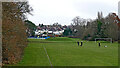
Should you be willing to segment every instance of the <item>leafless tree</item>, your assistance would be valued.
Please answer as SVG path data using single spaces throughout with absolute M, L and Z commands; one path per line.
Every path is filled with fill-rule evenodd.
M 31 14 L 30 12 L 32 9 L 28 4 L 27 2 L 3 2 L 2 5 L 2 13 L 3 11 L 2 15 L 3 13 L 2 22 L 2 43 L 3 41 L 2 48 L 2 53 L 3 59 L 2 57 L 3 63 L 4 64 L 14 64 L 20 61 L 22 57 L 25 46 L 26 48 L 27 43 L 26 28 L 24 24 L 25 24 L 24 21 L 26 19 L 26 15 L 27 13 Z

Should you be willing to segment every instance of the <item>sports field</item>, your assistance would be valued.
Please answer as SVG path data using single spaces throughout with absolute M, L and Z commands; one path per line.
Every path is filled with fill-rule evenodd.
M 112 43 L 103 41 L 102 40 L 101 47 L 98 46 L 98 43 L 96 43 L 93 41 L 84 41 L 79 39 L 63 37 L 59 37 L 55 38 L 50 38 L 45 40 L 35 39 L 27 39 L 29 40 L 29 44 L 28 45 L 25 49 L 24 57 L 23 58 L 21 62 L 16 65 L 23 66 L 117 66 L 118 64 L 118 43 L 116 42 Z M 76 42 L 79 40 L 79 41 L 83 41 L 83 45 L 82 47 L 78 46 Z M 107 46 L 106 48 L 103 46 Z

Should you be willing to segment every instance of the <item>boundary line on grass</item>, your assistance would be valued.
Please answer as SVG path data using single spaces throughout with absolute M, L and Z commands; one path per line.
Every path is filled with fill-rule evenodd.
M 46 46 L 43 46 L 47 56 L 50 64 L 52 68 L 52 64 L 50 60 L 49 56 L 45 47 Z

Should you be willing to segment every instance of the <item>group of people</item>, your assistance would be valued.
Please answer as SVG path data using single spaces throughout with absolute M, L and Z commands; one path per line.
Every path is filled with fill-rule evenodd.
M 81 46 L 80 44 L 81 48 L 83 46 L 83 42 L 81 40 Z M 99 41 L 98 45 L 100 48 L 101 45 Z M 79 41 L 77 41 L 78 47 L 79 45 Z M 106 47 L 105 45 L 104 47 Z
M 83 43 L 81 40 L 81 45 L 80 45 L 82 48 Z M 79 40 L 77 43 L 79 47 Z

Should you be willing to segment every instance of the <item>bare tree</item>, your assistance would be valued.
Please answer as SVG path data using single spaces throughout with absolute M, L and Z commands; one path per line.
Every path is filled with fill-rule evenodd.
M 25 46 L 26 48 L 27 43 L 26 28 L 24 24 L 25 24 L 24 21 L 26 18 L 26 13 L 29 13 L 30 14 L 31 9 L 32 11 L 31 6 L 30 8 L 27 2 L 3 2 L 2 5 L 3 11 L 2 9 L 3 14 L 2 21 L 3 19 L 2 24 L 2 30 L 3 28 L 2 37 L 2 43 L 3 41 L 2 48 L 2 53 L 3 59 L 2 57 L 3 63 L 4 64 L 14 64 L 20 61 L 22 57 Z
M 118 40 L 118 26 L 116 22 L 115 24 L 116 18 L 115 20 L 114 14 L 112 14 L 110 13 L 105 19 L 105 23 L 106 27 L 105 32 L 106 36 L 107 36 L 113 39 L 114 40 Z

